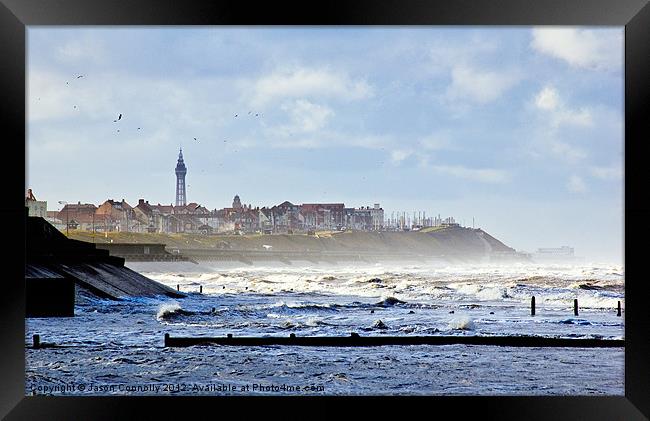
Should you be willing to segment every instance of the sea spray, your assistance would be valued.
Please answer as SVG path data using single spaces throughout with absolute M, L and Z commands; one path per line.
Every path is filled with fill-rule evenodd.
M 175 301 L 170 302 L 162 304 L 158 307 L 157 315 L 156 316 L 157 320 L 163 320 L 178 312 L 182 310 L 180 304 Z
M 466 315 L 461 315 L 461 316 L 451 320 L 449 323 L 449 328 L 456 330 L 474 330 L 474 324 L 472 320 Z

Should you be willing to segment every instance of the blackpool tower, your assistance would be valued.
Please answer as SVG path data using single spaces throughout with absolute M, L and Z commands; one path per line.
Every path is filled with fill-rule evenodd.
M 183 161 L 182 148 L 180 150 L 178 159 L 175 171 L 177 180 L 176 185 L 176 206 L 186 206 L 186 199 L 185 178 L 187 171 L 187 169 Z

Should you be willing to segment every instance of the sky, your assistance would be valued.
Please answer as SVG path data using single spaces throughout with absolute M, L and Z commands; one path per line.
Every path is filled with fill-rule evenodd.
M 175 202 L 175 166 L 181 146 L 187 168 L 187 199 L 212 209 L 230 206 L 236 193 L 246 205 L 272 206 L 288 200 L 294 203 L 345 203 L 348 208 L 381 204 L 387 218 L 394 212 L 425 211 L 427 215 L 452 216 L 463 225 L 479 227 L 517 250 L 533 252 L 540 247 L 573 246 L 577 255 L 596 261 L 623 264 L 624 124 L 624 27 L 409 27 L 248 27 L 244 26 L 140 27 L 42 27 L 27 27 L 27 111 L 26 186 L 53 211 L 62 208 L 58 201 L 100 204 L 109 199 L 167 204 Z

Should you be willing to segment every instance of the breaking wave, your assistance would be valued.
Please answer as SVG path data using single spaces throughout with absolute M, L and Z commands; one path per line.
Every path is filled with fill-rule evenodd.
M 473 330 L 475 327 L 474 322 L 467 316 L 462 316 L 449 322 L 449 328 L 455 330 Z
M 168 320 L 173 318 L 177 316 L 190 315 L 195 314 L 194 312 L 183 310 L 178 302 L 173 302 L 171 303 L 166 303 L 160 305 L 157 312 L 156 319 L 160 321 L 164 320 Z

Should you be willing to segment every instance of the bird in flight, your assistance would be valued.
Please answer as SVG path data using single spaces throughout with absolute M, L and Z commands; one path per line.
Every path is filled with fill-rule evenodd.
M 235 114 L 235 118 L 236 117 L 239 115 Z
M 195 137 L 192 139 L 197 140 L 197 138 Z
M 84 75 L 81 75 L 77 76 L 77 79 L 84 77 L 82 76 Z
M 113 121 L 116 122 L 118 121 L 121 120 L 122 116 L 121 112 L 116 120 Z

